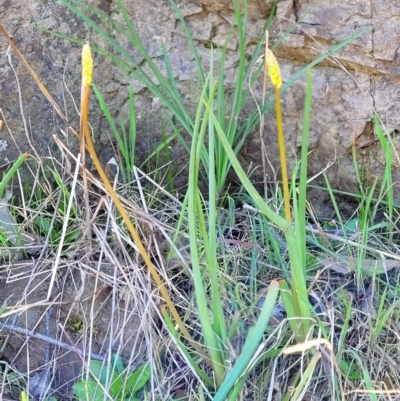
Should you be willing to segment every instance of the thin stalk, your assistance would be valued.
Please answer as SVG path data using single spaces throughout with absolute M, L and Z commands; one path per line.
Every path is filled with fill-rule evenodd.
M 80 130 L 79 139 L 80 145 L 81 161 L 83 182 L 86 214 L 86 230 L 85 234 L 87 239 L 88 248 L 88 252 L 91 253 L 91 221 L 89 201 L 88 181 L 86 172 L 85 139 L 86 131 L 88 131 L 88 135 L 90 135 L 88 121 L 88 105 L 90 94 L 90 87 L 92 80 L 93 61 L 90 52 L 89 44 L 84 44 L 82 52 L 82 76 L 81 99 L 81 107 Z
M 288 386 L 289 389 L 293 389 L 296 388 L 299 382 L 301 375 L 301 370 L 298 370 L 290 382 Z M 281 400 L 282 401 L 291 401 L 292 391 L 286 391 Z
M 7 185 L 11 179 L 20 167 L 27 159 L 29 155 L 29 153 L 23 153 L 17 160 L 3 178 L 0 183 L 0 201 L 4 198 Z
M 48 336 L 13 324 L 0 322 L 0 330 L 7 330 L 16 333 L 21 334 L 27 337 L 35 338 L 58 347 L 71 351 L 83 356 L 87 356 L 89 354 L 91 359 L 99 360 L 104 361 L 106 357 L 93 353 L 89 353 L 84 350 L 77 348 L 78 347 L 63 342 Z
M 209 235 L 209 242 L 210 250 L 214 250 L 216 242 L 216 229 L 215 231 L 216 223 L 216 199 L 217 195 L 216 190 L 216 166 L 215 162 L 216 150 L 216 139 L 214 130 L 214 126 L 211 119 L 209 119 L 208 124 L 209 156 L 208 154 L 209 162 L 209 171 L 208 175 L 209 187 L 209 228 L 210 226 Z M 213 49 L 211 49 L 210 58 L 210 71 L 209 90 L 210 94 L 214 92 L 213 71 L 214 67 L 213 62 Z M 211 110 L 213 107 L 213 103 L 211 103 Z
M 307 181 L 308 158 L 309 146 L 309 137 L 310 127 L 312 96 L 312 73 L 309 69 L 307 79 L 306 95 L 305 97 L 303 119 L 302 142 L 300 168 L 299 193 L 298 198 L 298 204 L 296 201 L 296 216 L 295 214 L 296 229 L 299 242 L 299 246 L 301 250 L 301 260 L 303 267 L 303 274 L 306 275 L 306 226 L 305 228 L 306 220 L 306 203 Z
M 282 93 L 289 89 L 294 83 L 310 69 L 340 50 L 345 46 L 366 32 L 371 27 L 365 27 L 358 32 L 347 39 L 334 46 L 326 52 L 319 56 L 309 64 L 300 70 L 289 79 L 282 88 Z M 236 154 L 238 153 L 250 132 L 254 131 L 254 127 L 259 123 L 259 117 L 258 110 L 256 109 L 251 112 L 246 123 L 242 125 L 239 129 L 238 136 L 237 135 L 238 141 L 235 145 L 234 149 Z M 265 103 L 262 108 L 262 113 L 268 113 L 273 106 L 273 99 Z
M 290 322 L 291 327 L 296 336 L 298 342 L 304 341 L 310 328 L 310 314 L 306 281 L 306 249 L 305 224 L 306 218 L 305 214 L 306 204 L 307 170 L 308 147 L 310 120 L 311 109 L 312 79 L 311 72 L 309 72 L 308 77 L 303 120 L 302 151 L 301 156 L 299 192 L 293 190 L 293 203 L 295 230 L 294 243 L 291 245 L 292 237 L 290 232 L 287 237 L 289 248 L 289 253 L 291 264 L 291 275 L 292 295 L 288 290 L 282 283 L 281 287 L 287 289 L 282 295 L 282 300 Z M 298 166 L 293 173 L 294 181 L 297 176 Z M 294 182 L 293 187 L 296 188 L 296 183 Z
M 211 285 L 212 301 L 214 317 L 214 326 L 216 334 L 218 335 L 221 346 L 221 354 L 223 354 L 223 348 L 226 344 L 227 332 L 225 319 L 221 299 L 221 294 L 219 290 L 218 276 L 217 245 L 216 235 L 217 219 L 217 209 L 216 205 L 217 201 L 218 183 L 216 179 L 216 153 L 215 153 L 217 138 L 212 120 L 208 118 L 209 156 L 208 154 L 209 166 L 208 178 L 209 180 L 209 188 L 208 227 L 208 247 L 205 242 L 205 247 L 210 277 Z M 211 49 L 210 58 L 210 77 L 209 82 L 210 104 L 210 108 L 213 109 L 213 103 L 215 90 L 215 86 L 213 80 L 213 71 L 214 67 L 213 60 L 213 49 Z M 201 219 L 202 215 L 199 205 L 199 222 L 202 223 Z M 203 222 L 204 228 L 204 232 L 207 233 L 206 223 Z M 221 355 L 223 359 L 226 359 Z
M 260 118 L 259 130 L 261 145 L 261 153 L 263 172 L 264 196 L 265 200 L 268 198 L 267 175 L 267 167 L 266 163 L 267 155 L 263 136 L 265 121 L 265 114 L 261 112 L 257 102 L 256 103 L 258 110 L 259 108 Z M 264 107 L 266 101 L 267 83 L 268 73 L 267 54 L 269 43 L 269 33 L 266 29 L 265 38 L 265 51 L 264 55 L 263 78 L 262 107 Z M 249 84 L 251 88 L 251 78 Z M 257 100 L 254 98 L 255 102 Z
M 273 52 L 266 46 L 265 53 L 265 64 L 272 84 L 275 88 L 275 99 L 276 115 L 280 161 L 282 174 L 282 178 L 284 197 L 285 218 L 288 223 L 291 224 L 290 199 L 288 179 L 284 138 L 280 98 L 280 89 L 282 86 L 282 79 L 279 64 Z
M 285 144 L 283 128 L 281 108 L 280 97 L 280 87 L 275 86 L 276 100 L 275 102 L 276 106 L 276 117 L 277 123 L 278 139 L 280 158 L 280 162 L 282 174 L 282 179 L 284 199 L 285 217 L 289 224 L 292 221 L 290 207 L 290 198 L 287 167 L 286 159 Z
M 122 204 L 107 177 L 97 156 L 89 130 L 84 129 L 86 144 L 89 153 L 100 177 L 105 186 L 108 193 L 111 197 L 117 209 L 125 223 L 130 234 L 134 241 L 158 288 L 171 313 L 183 335 L 196 351 L 200 355 L 212 366 L 210 359 L 200 346 L 196 343 L 187 330 L 178 313 L 165 287 L 165 285 L 151 261 L 149 256 L 139 236 L 130 219 L 128 214 Z
M 225 367 L 224 360 L 225 362 L 224 348 L 226 345 L 227 332 L 225 319 L 221 299 L 221 294 L 218 283 L 218 262 L 216 256 L 216 239 L 212 248 L 209 244 L 210 242 L 207 233 L 207 227 L 202 208 L 203 204 L 201 200 L 199 190 L 197 193 L 197 209 L 200 235 L 203 241 L 204 251 L 206 259 L 210 280 L 212 304 L 214 335 L 216 338 L 217 349 L 215 351 L 219 353 L 218 364 Z M 209 232 L 215 231 L 215 225 L 210 225 Z
M 248 334 L 242 351 L 240 355 L 226 378 L 216 394 L 213 401 L 224 401 L 229 393 L 229 392 L 233 391 L 238 384 L 242 384 L 238 379 L 245 373 L 249 363 L 261 341 L 266 329 L 272 313 L 279 291 L 279 282 L 272 280 L 267 292 L 264 305 L 260 313 L 260 315 L 254 327 L 252 327 Z
M 321 354 L 318 350 L 309 362 L 307 367 L 301 376 L 301 379 L 299 383 L 296 387 L 294 392 L 292 395 L 291 400 L 295 401 L 299 400 L 303 400 L 303 397 L 313 377 L 312 376 L 318 362 L 321 358 Z
M 209 307 L 208 309 L 206 290 L 203 281 L 203 275 L 200 263 L 200 257 L 198 247 L 198 242 L 197 219 L 201 219 L 203 213 L 199 195 L 198 182 L 202 146 L 208 124 L 210 105 L 214 96 L 214 89 L 207 103 L 205 99 L 207 95 L 208 89 L 209 76 L 208 76 L 201 95 L 201 100 L 197 109 L 192 139 L 192 143 L 190 155 L 188 192 L 188 214 L 190 247 L 195 293 L 201 326 L 207 348 L 212 361 L 212 365 L 215 375 L 217 383 L 220 384 L 224 378 L 225 374 L 224 360 L 222 359 L 218 339 L 211 321 Z M 206 231 L 200 227 L 200 231 L 204 244 L 208 248 Z M 207 105 L 207 109 L 203 116 L 203 101 Z M 208 251 L 206 256 L 210 256 Z

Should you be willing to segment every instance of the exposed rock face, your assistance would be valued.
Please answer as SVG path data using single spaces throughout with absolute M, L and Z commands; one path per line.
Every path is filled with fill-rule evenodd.
M 399 151 L 398 130 L 400 119 L 399 107 L 400 57 L 400 5 L 397 1 L 335 0 L 316 3 L 312 0 L 281 0 L 270 33 L 270 43 L 280 45 L 274 50 L 280 61 L 285 83 L 307 64 L 336 44 L 367 26 L 365 33 L 321 65 L 313 69 L 313 101 L 309 174 L 314 175 L 333 163 L 326 171 L 332 186 L 341 190 L 354 192 L 357 188 L 356 177 L 352 159 L 352 146 L 355 144 L 366 184 L 370 184 L 375 177 L 380 178 L 385 167 L 385 161 L 372 124 L 374 113 L 379 113 L 387 133 L 391 135 L 394 147 Z M 80 92 L 79 47 L 64 40 L 52 37 L 36 29 L 36 26 L 52 29 L 75 38 L 84 39 L 110 50 L 109 45 L 92 32 L 58 1 L 32 1 L 14 0 L 0 2 L 1 22 L 59 104 L 63 105 L 64 95 L 71 124 L 78 126 L 79 117 L 63 84 L 63 78 L 78 105 Z M 125 1 L 127 10 L 152 59 L 165 71 L 162 59 L 161 40 L 165 43 L 179 88 L 188 104 L 194 110 L 201 89 L 196 85 L 197 71 L 181 26 L 168 0 Z M 219 47 L 224 44 L 232 19 L 232 0 L 181 0 L 176 2 L 186 20 L 198 47 L 202 62 L 207 65 L 209 58 L 209 43 Z M 66 126 L 54 118 L 52 110 L 23 67 L 12 54 L 12 58 L 20 83 L 25 116 L 28 121 L 29 138 L 42 156 L 56 150 L 51 134 L 59 134 L 66 142 L 75 143 L 74 137 L 65 138 L 60 130 L 66 131 Z M 1 107 L 10 131 L 3 129 L 0 138 L 8 143 L 7 149 L 0 154 L 0 159 L 14 159 L 20 151 L 29 150 L 30 146 L 24 131 L 20 111 L 16 80 L 6 56 L 7 43 L 0 37 L 0 89 Z M 164 111 L 159 102 L 140 84 L 132 82 L 136 95 L 139 140 L 138 155 L 146 154 L 157 142 L 161 135 L 160 124 Z M 282 94 L 285 131 L 290 167 L 295 162 L 301 143 L 303 104 L 305 86 L 303 77 Z M 114 114 L 126 117 L 127 81 L 113 65 L 103 57 L 96 55 L 95 80 Z M 249 0 L 248 51 L 251 52 L 261 32 L 274 1 Z M 92 99 L 91 121 L 99 149 L 104 159 L 112 155 L 112 148 L 108 144 L 108 128 L 94 99 Z M 266 118 L 264 136 L 270 161 L 275 167 L 279 166 L 274 115 L 272 111 Z M 241 155 L 244 162 L 261 165 L 260 134 L 256 133 L 248 139 Z M 85 3 L 99 8 L 117 22 L 123 22 L 116 1 L 92 0 Z M 227 62 L 226 85 L 228 89 L 233 86 L 237 43 L 234 35 L 228 45 L 230 51 Z M 186 154 L 177 146 L 170 151 L 177 170 L 188 162 Z M 138 57 L 137 51 L 116 32 L 111 32 L 133 57 Z M 400 182 L 399 170 L 400 160 L 394 158 L 394 182 Z M 255 95 L 261 97 L 261 82 L 254 86 Z M 185 183 L 185 176 L 181 174 L 178 186 Z M 248 109 L 255 106 L 249 102 Z
M 67 36 L 92 41 L 93 33 L 58 1 L 6 0 L 0 2 L 0 22 L 19 48 L 22 53 L 60 107 L 64 112 L 75 129 L 79 129 L 79 117 L 74 102 L 79 108 L 81 79 L 80 60 L 80 47 L 63 39 L 56 38 L 41 31 L 41 28 L 54 30 Z M 4 115 L 0 117 L 6 124 L 0 134 L 0 139 L 7 142 L 7 148 L 0 153 L 0 166 L 15 159 L 21 152 L 32 151 L 32 144 L 40 156 L 57 156 L 58 148 L 52 137 L 55 133 L 59 136 L 75 150 L 77 141 L 68 131 L 67 126 L 58 118 L 32 78 L 12 50 L 8 51 L 8 43 L 0 33 L 0 107 Z M 95 132 L 102 132 L 102 113 L 92 100 L 91 109 L 91 122 Z M 96 60 L 103 65 L 100 82 L 104 80 L 111 80 L 109 63 L 102 56 Z M 108 0 L 90 0 L 85 3 L 99 8 L 108 13 Z M 19 91 L 21 96 L 23 110 L 21 111 L 19 99 Z M 106 45 L 97 39 L 97 43 Z
M 400 18 L 400 4 L 396 1 L 336 1 L 324 2 L 314 6 L 312 1 L 282 1 L 278 7 L 278 29 L 284 30 L 296 23 L 296 29 L 291 33 L 295 36 L 287 39 L 276 51 L 279 56 L 306 63 L 310 62 L 333 45 L 352 36 L 360 29 L 366 27 L 365 33 L 332 57 L 329 63 L 331 67 L 319 66 L 313 70 L 314 82 L 311 142 L 310 174 L 315 174 L 330 161 L 335 161 L 334 165 L 326 172 L 333 186 L 354 193 L 357 183 L 352 157 L 352 146 L 355 145 L 360 169 L 364 175 L 365 185 L 371 185 L 375 179 L 381 180 L 385 166 L 385 160 L 380 143 L 373 130 L 372 120 L 375 113 L 379 115 L 387 133 L 391 136 L 395 150 L 400 151 L 398 127 L 400 122 L 398 91 L 400 80 L 399 60 L 400 56 L 398 35 Z M 397 170 L 400 163 L 400 159 L 395 157 L 393 165 L 394 182 L 398 182 L 400 177 Z M 286 103 L 291 100 L 292 87 L 288 94 L 284 96 Z M 289 67 L 289 74 L 299 68 Z M 291 65 L 291 61 L 284 60 L 285 65 Z M 292 95 L 298 99 L 302 94 Z

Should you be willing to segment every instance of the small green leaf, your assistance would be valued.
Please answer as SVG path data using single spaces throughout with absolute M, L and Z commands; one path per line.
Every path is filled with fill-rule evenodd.
M 146 384 L 150 378 L 151 372 L 150 366 L 149 365 L 145 365 L 134 372 L 129 376 L 126 382 L 126 389 L 132 394 L 134 394 Z
M 97 379 L 103 384 L 106 382 L 107 369 L 102 361 L 92 360 L 91 359 L 89 367 L 90 369 L 90 373 L 93 377 Z
M 124 380 L 119 376 L 117 377 L 116 377 L 114 381 L 111 383 L 110 390 L 111 395 L 116 396 L 118 396 L 122 389 L 124 385 Z
M 352 219 L 347 222 L 346 221 L 345 228 L 351 231 L 357 231 L 357 230 L 359 226 L 359 219 L 357 218 L 353 219 Z
M 113 383 L 117 380 L 118 376 L 116 373 L 111 370 L 111 365 L 109 368 L 103 363 L 105 362 L 95 360 L 91 360 L 90 363 L 89 367 L 91 375 L 95 378 L 98 379 L 101 384 L 105 385 L 107 380 L 107 370 L 110 369 L 109 378 L 110 378 L 108 382 Z
M 74 394 L 78 397 L 80 401 L 103 401 L 105 395 L 103 390 L 99 387 L 97 383 L 93 381 L 82 381 L 73 385 L 73 390 Z
M 340 359 L 338 363 L 343 373 L 351 380 L 357 380 L 361 378 L 361 374 L 355 369 L 355 365 L 353 362 L 349 363 L 345 360 L 344 359 Z
M 41 216 L 34 218 L 34 223 L 38 228 L 40 231 L 40 233 L 47 236 L 49 233 L 52 221 L 52 219 L 47 217 L 39 217 Z
M 5 311 L 7 307 L 7 300 L 5 300 L 0 308 L 0 318 Z
M 80 230 L 76 229 L 73 229 L 65 235 L 65 243 L 71 243 L 79 237 L 81 233 L 80 234 Z
M 123 387 L 124 381 L 122 377 L 114 370 L 115 366 L 112 364 L 106 365 L 101 361 L 92 360 L 90 363 L 90 371 L 91 375 L 97 379 L 101 384 L 106 385 L 107 379 L 107 371 L 109 371 L 109 380 L 110 386 L 109 390 L 111 395 L 115 396 L 118 395 Z
M 114 368 L 117 374 L 122 374 L 125 369 L 124 363 L 123 362 L 121 356 L 117 354 L 113 354 L 111 358 L 111 364 Z

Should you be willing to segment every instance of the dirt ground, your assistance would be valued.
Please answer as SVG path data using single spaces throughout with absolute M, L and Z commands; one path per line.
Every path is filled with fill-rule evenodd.
M 7 302 L 7 308 L 0 322 L 18 327 L 18 332 L 3 328 L 0 332 L 0 352 L 2 367 L 25 375 L 22 381 L 30 379 L 28 385 L 31 395 L 40 397 L 51 388 L 50 392 L 60 400 L 72 395 L 72 385 L 79 380 L 83 365 L 88 358 L 88 348 L 94 354 L 104 357 L 110 352 L 119 353 L 126 360 L 132 359 L 132 351 L 140 349 L 143 338 L 139 333 L 139 324 L 133 300 L 126 299 L 116 296 L 112 286 L 116 276 L 113 266 L 104 262 L 60 261 L 55 277 L 54 288 L 49 302 L 47 297 L 55 265 L 55 260 L 42 260 L 39 264 L 33 259 L 28 261 L 3 262 L 0 268 L 0 304 Z M 79 355 L 78 353 L 22 333 L 21 330 L 30 330 L 75 347 L 86 355 Z M 12 386 L 11 396 L 19 397 L 18 388 Z M 101 280 L 96 278 L 98 270 L 101 272 Z

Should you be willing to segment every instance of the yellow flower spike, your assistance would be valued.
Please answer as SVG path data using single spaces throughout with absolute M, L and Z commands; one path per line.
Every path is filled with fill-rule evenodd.
M 265 60 L 271 81 L 275 88 L 280 89 L 282 85 L 282 81 L 279 64 L 275 56 L 272 51 L 268 48 L 266 49 Z
M 93 59 L 91 53 L 90 47 L 87 43 L 83 46 L 82 53 L 82 84 L 85 86 L 90 86 L 92 81 L 93 63 Z
M 282 179 L 284 196 L 285 214 L 286 220 L 291 224 L 290 195 L 289 190 L 285 148 L 285 142 L 283 129 L 280 99 L 280 89 L 282 85 L 282 81 L 279 64 L 271 49 L 269 49 L 269 35 L 267 30 L 266 33 L 265 53 L 264 66 L 264 95 L 266 90 L 266 70 L 274 87 L 276 96 L 275 100 L 276 108 L 276 114 L 278 137 L 278 141 L 281 165 Z
M 80 148 L 83 180 L 85 196 L 86 220 L 86 231 L 85 235 L 87 236 L 89 251 L 91 248 L 91 242 L 92 234 L 90 210 L 88 182 L 86 170 L 85 141 L 85 137 L 88 133 L 90 135 L 88 120 L 88 106 L 91 88 L 93 65 L 93 60 L 90 48 L 88 44 L 85 44 L 82 49 L 82 73 L 81 96 L 81 109 L 80 132 Z

